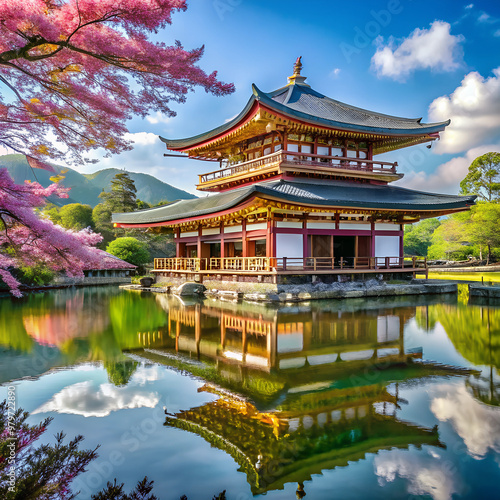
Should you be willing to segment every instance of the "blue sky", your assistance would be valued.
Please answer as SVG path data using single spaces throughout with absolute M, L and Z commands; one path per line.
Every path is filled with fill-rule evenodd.
M 250 96 L 252 82 L 267 93 L 286 84 L 296 58 L 302 56 L 303 74 L 314 89 L 328 96 L 353 105 L 384 113 L 407 117 L 423 117 L 423 121 L 453 120 L 441 140 L 429 150 L 423 144 L 384 156 L 389 161 L 399 161 L 399 170 L 406 175 L 398 184 L 416 189 L 455 194 L 474 157 L 493 150 L 500 151 L 500 2 L 483 1 L 475 2 L 408 0 L 365 0 L 356 2 L 277 0 L 190 0 L 187 11 L 174 14 L 172 25 L 157 35 L 168 44 L 178 39 L 189 49 L 205 45 L 205 53 L 199 65 L 208 72 L 217 70 L 220 80 L 235 83 L 236 93 L 225 97 L 214 97 L 201 89 L 189 94 L 186 104 L 174 105 L 178 116 L 168 119 L 157 114 L 143 119 L 133 119 L 129 124 L 134 150 L 84 168 L 84 173 L 111 167 L 152 174 L 166 182 L 194 193 L 198 174 L 212 170 L 212 163 L 162 157 L 165 150 L 157 135 L 175 139 L 192 136 L 220 125 L 240 112 Z

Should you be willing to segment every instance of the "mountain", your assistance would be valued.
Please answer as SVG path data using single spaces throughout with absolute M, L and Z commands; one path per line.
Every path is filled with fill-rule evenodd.
M 101 201 L 98 197 L 102 190 L 109 191 L 111 186 L 111 181 L 117 173 L 123 172 L 122 170 L 110 168 L 99 171 L 92 174 L 82 174 L 73 169 L 52 164 L 57 173 L 52 173 L 45 170 L 30 168 L 24 156 L 19 154 L 12 154 L 0 156 L 0 168 L 6 168 L 15 182 L 21 184 L 25 180 L 36 181 L 46 188 L 51 182 L 50 177 L 59 174 L 65 177 L 60 182 L 61 186 L 71 188 L 68 199 L 50 198 L 51 202 L 59 206 L 71 203 L 78 203 L 87 204 L 93 207 Z M 179 199 L 189 199 L 196 198 L 196 196 L 168 184 L 148 174 L 128 172 L 130 178 L 134 181 L 137 191 L 137 198 L 150 204 L 154 205 L 162 201 L 173 201 Z

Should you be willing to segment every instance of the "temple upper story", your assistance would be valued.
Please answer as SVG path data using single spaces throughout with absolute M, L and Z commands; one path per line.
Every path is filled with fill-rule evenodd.
M 219 168 L 199 176 L 198 190 L 222 191 L 246 184 L 277 178 L 288 179 L 292 177 L 343 180 L 357 180 L 363 182 L 387 184 L 402 177 L 397 171 L 397 163 L 377 161 L 375 155 L 417 144 L 429 142 L 437 139 L 449 122 L 431 123 L 422 123 L 420 118 L 412 119 L 388 115 L 359 108 L 330 98 L 312 89 L 301 74 L 302 63 L 299 57 L 287 85 L 267 94 L 252 84 L 253 93 L 243 110 L 232 120 L 210 131 L 189 138 L 173 140 L 160 137 L 169 150 L 186 153 L 190 158 L 219 162 Z

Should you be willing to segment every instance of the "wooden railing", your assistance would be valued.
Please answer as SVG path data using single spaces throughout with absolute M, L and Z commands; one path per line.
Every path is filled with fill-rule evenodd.
M 235 257 L 231 258 L 210 258 L 210 270 L 216 270 L 253 271 L 272 271 L 276 266 L 276 259 L 264 257 Z
M 426 258 L 416 257 L 343 257 L 338 258 L 324 257 L 308 257 L 302 258 L 284 257 L 276 259 L 276 270 L 281 271 L 303 270 L 305 271 L 328 270 L 346 270 L 351 269 L 358 270 L 362 269 L 373 270 L 413 268 L 415 269 L 420 268 L 425 269 L 427 266 Z
M 321 155 L 309 153 L 302 153 L 286 151 L 279 151 L 262 157 L 244 162 L 204 174 L 199 175 L 199 184 L 205 183 L 242 173 L 255 171 L 272 164 L 290 163 L 303 166 L 320 167 L 331 167 L 346 170 L 363 171 L 383 173 L 396 173 L 397 162 L 393 163 L 357 158 Z
M 154 270 L 159 271 L 213 272 L 217 271 L 228 272 L 250 272 L 303 271 L 308 272 L 332 270 L 336 272 L 346 270 L 372 270 L 421 269 L 427 269 L 427 259 L 420 257 L 353 257 L 349 258 L 343 257 L 338 258 L 324 257 L 285 257 L 279 258 L 257 257 L 231 257 L 227 258 L 157 258 L 154 262 Z

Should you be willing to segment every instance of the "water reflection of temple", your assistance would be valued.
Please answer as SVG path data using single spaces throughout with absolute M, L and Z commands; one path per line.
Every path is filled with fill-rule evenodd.
M 230 304 L 208 302 L 183 305 L 178 299 L 161 296 L 160 299 L 168 310 L 168 322 L 166 331 L 146 334 L 141 338 L 144 347 L 167 347 L 196 358 L 209 358 L 226 365 L 236 364 L 240 367 L 266 371 L 302 369 L 301 372 L 316 367 L 349 361 L 359 365 L 370 364 L 377 360 L 404 361 L 417 355 L 405 353 L 403 329 L 405 322 L 414 315 L 414 308 L 409 307 L 370 311 L 355 310 L 343 311 L 337 306 L 317 308 L 306 307 L 284 308 L 244 308 Z
M 349 309 L 347 302 L 278 308 L 205 301 L 188 305 L 173 297 L 160 296 L 156 299 L 168 310 L 168 323 L 162 331 L 142 335 L 143 355 L 147 359 L 177 366 L 208 381 L 201 390 L 215 392 L 220 398 L 201 406 L 172 413 L 167 410 L 165 424 L 195 433 L 214 446 L 231 455 L 245 473 L 254 494 L 280 488 L 287 482 L 302 483 L 323 470 L 342 466 L 384 448 L 430 445 L 441 446 L 437 429 L 423 428 L 398 418 L 398 410 L 405 402 L 399 395 L 399 386 L 409 381 L 433 376 L 463 373 L 455 369 L 419 362 L 420 352 L 406 352 L 404 342 L 404 326 L 416 313 L 411 305 L 356 308 Z
M 323 470 L 346 465 L 350 462 L 364 458 L 366 454 L 384 448 L 430 445 L 441 446 L 436 429 L 426 429 L 398 420 L 392 408 L 399 402 L 398 397 L 380 393 L 375 388 L 359 396 L 353 390 L 350 397 L 329 407 L 297 408 L 282 412 L 259 412 L 252 404 L 232 398 L 224 397 L 202 406 L 166 415 L 165 425 L 187 430 L 204 438 L 207 442 L 231 455 L 245 473 L 254 494 L 282 488 L 286 482 L 302 483 Z M 384 399 L 391 399 L 391 411 L 376 405 Z

